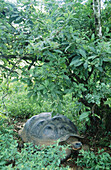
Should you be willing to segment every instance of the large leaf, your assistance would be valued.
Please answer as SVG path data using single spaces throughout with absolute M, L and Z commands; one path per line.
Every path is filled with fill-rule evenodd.
M 93 56 L 89 56 L 88 59 L 92 59 L 92 60 L 98 57 L 97 55 L 91 55 Z
M 88 117 L 91 112 L 89 111 L 85 112 L 84 112 L 80 115 L 79 120 L 82 120 Z
M 88 65 L 88 64 L 87 60 L 84 64 L 84 68 L 87 69 Z
M 83 61 L 80 60 L 81 57 L 79 56 L 77 56 L 73 58 L 70 64 L 70 66 L 75 65 L 73 66 L 77 67 L 83 64 Z
M 86 53 L 83 49 L 79 49 L 79 53 L 85 58 L 86 58 Z
M 111 62 L 111 59 L 109 58 L 103 58 L 103 61 L 106 62 Z

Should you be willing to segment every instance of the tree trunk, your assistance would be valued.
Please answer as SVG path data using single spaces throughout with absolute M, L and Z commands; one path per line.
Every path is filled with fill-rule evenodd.
M 85 106 L 90 107 L 91 113 L 89 116 L 90 123 L 90 125 L 88 121 L 88 125 L 86 122 L 86 129 L 91 133 L 94 135 L 99 131 L 103 131 L 105 127 L 106 132 L 107 131 L 111 131 L 111 117 L 110 119 L 111 115 L 110 116 L 111 112 L 111 107 L 107 104 L 105 104 L 106 99 L 101 98 L 101 102 L 99 107 L 96 103 L 88 103 L 88 101 L 83 98 L 79 99 L 79 102 L 83 103 Z M 96 117 L 95 115 L 96 113 Z
M 95 32 L 97 37 L 101 39 L 102 37 L 102 33 L 101 20 L 101 0 L 93 0 L 93 6 L 95 21 Z

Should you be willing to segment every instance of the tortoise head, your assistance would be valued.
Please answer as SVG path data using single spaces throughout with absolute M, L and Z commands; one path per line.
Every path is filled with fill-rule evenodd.
M 78 140 L 81 140 L 76 136 L 71 136 L 67 139 L 67 143 L 71 146 L 72 149 L 76 151 L 76 150 L 80 150 L 82 147 L 82 143 Z
M 82 143 L 79 141 L 74 141 L 76 142 L 72 142 L 71 147 L 73 150 L 80 150 L 82 147 Z
M 79 150 L 82 148 L 82 144 L 79 140 L 83 137 L 78 136 L 80 135 L 74 134 L 76 135 L 68 135 L 64 137 L 64 141 L 62 137 L 62 141 L 59 143 L 63 145 L 63 144 L 67 144 L 70 145 L 71 149 L 76 150 L 74 151 Z

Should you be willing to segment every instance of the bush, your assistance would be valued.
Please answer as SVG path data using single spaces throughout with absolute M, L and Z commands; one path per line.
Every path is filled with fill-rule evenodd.
M 111 158 L 109 154 L 110 153 L 104 152 L 104 149 L 100 150 L 98 148 L 98 151 L 97 156 L 94 152 L 90 151 L 87 151 L 81 150 L 79 156 L 81 156 L 77 158 L 77 165 L 80 167 L 84 167 L 84 169 L 97 170 L 101 169 L 104 170 L 110 170 L 111 160 Z
M 5 90 L 0 92 L 1 98 L 3 98 L 4 99 L 0 101 L 1 112 L 8 113 L 9 116 L 16 118 L 29 118 L 34 115 L 38 114 L 42 112 L 46 112 L 50 111 L 49 102 L 47 101 L 41 100 L 41 101 L 36 99 L 30 98 L 27 95 L 27 86 L 20 82 L 14 82 L 10 84 L 8 91 L 8 94 L 6 88 L 2 82 L 2 85 L 4 89 Z M 4 106 L 5 104 L 5 108 Z M 4 96 L 6 97 L 3 97 Z
M 5 100 L 5 104 L 8 112 L 9 114 L 9 116 L 17 118 L 30 118 L 32 116 L 42 112 L 46 112 L 49 111 L 50 108 L 48 106 L 48 102 L 42 101 L 42 106 L 39 105 L 39 101 L 35 101 L 32 99 L 27 97 L 27 92 L 21 92 L 17 93 L 14 93 L 10 95 L 10 97 Z
M 81 122 L 79 121 L 78 123 L 79 117 L 79 112 L 81 108 L 82 110 L 82 105 L 81 107 L 79 102 L 77 106 L 75 103 L 77 101 L 72 101 L 72 97 L 71 94 L 64 96 L 63 102 L 58 102 L 58 100 L 54 100 L 53 102 L 49 95 L 49 97 L 48 100 L 46 100 L 41 96 L 35 99 L 31 97 L 29 98 L 27 94 L 28 94 L 27 88 L 23 83 L 17 82 L 13 82 L 12 84 L 11 82 L 9 89 L 10 93 L 4 98 L 4 102 L 8 113 L 9 113 L 9 116 L 16 118 L 29 118 L 34 115 L 38 114 L 42 112 L 52 112 L 53 110 L 54 114 L 60 113 L 58 114 L 63 114 L 69 118 L 70 120 L 74 120 L 77 124 Z M 58 104 L 60 104 L 60 112 L 58 109 Z M 2 100 L 1 101 L 2 103 Z M 2 104 L 1 105 L 2 107 Z
M 31 100 L 27 98 L 27 96 L 26 92 L 18 92 L 20 93 L 12 94 L 8 100 L 7 98 L 6 105 L 6 106 L 10 116 L 12 117 L 21 118 L 27 118 L 33 115 L 34 114 L 36 114 L 38 109 L 36 105 L 36 103 L 35 103 Z
M 33 145 L 29 144 L 26 144 L 24 150 L 23 148 L 20 154 L 20 158 L 17 160 L 16 165 L 17 163 L 17 168 L 22 169 L 27 169 L 25 168 L 34 169 L 46 169 L 44 168 L 51 169 L 63 169 L 63 168 L 62 166 L 61 168 L 59 167 L 60 163 L 60 159 L 64 157 L 65 155 L 65 151 L 64 149 L 61 153 L 60 149 L 59 151 L 60 147 L 56 142 L 56 144 L 46 147 L 40 151 L 41 147 L 37 146 L 34 149 Z M 69 167 L 65 168 L 64 169 L 69 169 L 67 168 Z M 27 152 L 26 150 L 27 147 Z

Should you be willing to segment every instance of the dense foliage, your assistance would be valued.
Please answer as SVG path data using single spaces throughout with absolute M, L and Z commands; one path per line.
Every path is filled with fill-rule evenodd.
M 109 170 L 110 168 L 110 166 L 111 158 L 109 153 L 104 152 L 104 149 L 100 150 L 98 148 L 98 151 L 96 155 L 93 151 L 87 151 L 89 152 L 82 150 L 81 149 L 81 153 L 78 155 L 83 157 L 77 159 L 77 165 L 81 167 L 86 167 L 86 169 L 90 169 L 91 170 L 96 169 L 94 170 L 103 169 Z
M 1 83 L 5 77 L 7 80 L 7 90 L 9 85 L 8 82 L 10 78 L 14 80 L 19 80 L 26 83 L 29 91 L 28 96 L 32 96 L 39 99 L 50 98 L 53 102 L 53 106 L 57 104 L 58 112 L 62 111 L 61 103 L 65 94 L 72 94 L 73 98 L 76 98 L 79 103 L 81 102 L 86 108 L 86 112 L 85 113 L 80 109 L 81 118 L 90 117 L 90 121 L 95 122 L 95 127 L 98 124 L 95 119 L 99 119 L 99 122 L 103 121 L 107 130 L 110 130 L 109 115 L 111 111 L 111 85 L 110 80 L 111 76 L 110 72 L 111 56 L 111 40 L 109 39 L 110 35 L 110 15 L 106 15 L 109 8 L 110 2 L 106 2 L 105 9 L 102 9 L 101 14 L 102 18 L 103 36 L 101 40 L 97 39 L 94 33 L 95 25 L 92 17 L 93 13 L 92 2 L 88 1 L 85 5 L 80 3 L 79 1 L 64 1 L 64 3 L 52 1 L 46 1 L 39 3 L 36 1 L 23 1 L 19 4 L 11 4 L 2 0 L 1 3 L 1 23 L 0 27 L 1 41 L 1 70 Z
M 65 148 L 67 147 L 61 146 L 58 146 L 58 142 L 51 146 L 44 147 L 36 146 L 34 148 L 33 144 L 24 144 L 24 147 L 19 150 L 18 143 L 17 139 L 14 139 L 13 135 L 14 137 L 13 127 L 8 126 L 7 123 L 8 121 L 1 119 L 0 121 L 0 148 L 1 152 L 0 157 L 0 169 L 18 169 L 22 170 L 27 169 L 31 170 L 34 169 L 46 169 L 47 166 L 47 169 L 63 169 L 61 165 L 61 167 L 59 167 L 60 163 L 60 159 L 65 157 Z M 63 149 L 60 152 L 60 147 Z M 67 168 L 63 168 L 65 169 L 69 169 L 68 166 Z M 1 125 L 4 124 L 3 128 Z
M 5 117 L 1 119 L 0 120 L 0 152 L 1 150 L 0 159 L 0 169 L 18 169 L 22 170 L 27 169 L 31 170 L 38 169 L 61 169 L 66 170 L 64 169 L 70 170 L 69 166 L 62 167 L 64 166 L 59 164 L 61 163 L 60 159 L 64 158 L 65 156 L 65 151 L 66 147 L 64 146 L 59 146 L 57 141 L 54 145 L 53 145 L 42 148 L 39 146 L 35 146 L 34 148 L 33 144 L 29 144 L 25 143 L 24 146 L 20 147 L 20 139 L 18 142 L 17 138 L 17 134 L 13 131 L 14 127 L 10 126 L 10 122 Z M 111 159 L 110 154 L 104 151 L 104 149 L 100 150 L 98 148 L 98 151 L 96 155 L 93 151 L 88 151 L 81 150 L 81 151 L 78 158 L 73 160 L 73 161 L 77 163 L 78 167 L 82 167 L 85 169 L 97 169 L 109 170 L 110 168 L 110 163 Z M 61 152 L 60 148 L 62 148 Z M 16 124 L 16 123 L 17 122 L 13 123 Z
M 65 0 L 61 1 L 49 0 L 40 1 L 30 0 L 18 0 L 16 4 L 9 3 L 8 1 L 2 0 L 0 2 L 0 84 L 0 105 L 1 109 L 0 112 L 1 116 L 6 115 L 15 118 L 28 118 L 35 114 L 46 111 L 52 111 L 64 114 L 72 120 L 76 122 L 81 126 L 81 130 L 85 129 L 90 132 L 90 135 L 95 136 L 100 140 L 100 135 L 110 134 L 111 126 L 111 121 L 110 117 L 111 109 L 111 48 L 111 1 L 106 0 L 103 7 L 101 8 L 100 19 L 102 33 L 100 38 L 97 35 L 97 22 L 95 22 L 94 1 L 90 0 L 84 3 L 80 0 Z M 94 156 L 93 153 L 84 154 L 82 162 L 88 157 Z M 1 132 L 2 142 L 5 138 L 9 138 L 14 142 L 11 136 L 3 136 Z M 14 144 L 16 148 L 12 154 L 11 161 L 13 156 L 17 150 L 16 146 L 17 144 L 16 140 Z M 2 158 L 2 167 L 8 162 Z M 21 160 L 20 155 L 15 158 L 19 161 Z M 100 159 L 103 160 L 104 152 Z M 4 149 L 2 154 L 5 154 Z M 10 146 L 9 149 L 13 147 L 14 146 Z M 4 142 L 3 146 L 6 147 Z M 97 160 L 100 158 L 98 155 Z

